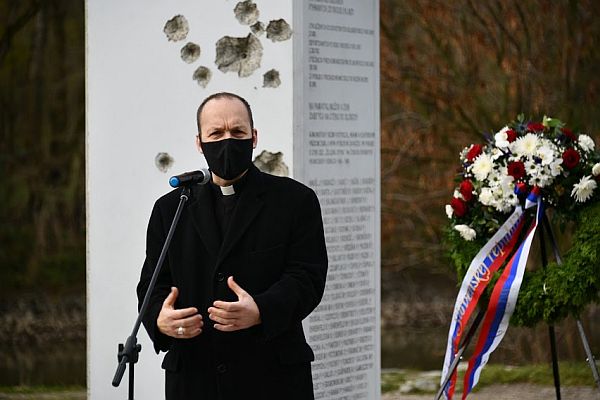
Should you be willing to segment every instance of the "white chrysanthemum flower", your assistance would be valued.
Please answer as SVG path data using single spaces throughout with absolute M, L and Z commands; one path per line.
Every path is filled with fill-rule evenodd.
M 509 211 L 514 207 L 515 203 L 516 196 L 514 196 L 514 186 L 512 183 L 512 177 L 508 177 L 500 181 L 499 181 L 497 185 L 491 188 L 490 187 L 491 198 L 489 202 L 492 207 L 501 212 L 505 212 Z
M 495 209 L 500 212 L 505 213 L 509 212 L 510 211 L 514 208 L 514 204 L 512 202 L 504 201 L 497 201 L 495 205 Z
M 562 163 L 562 158 L 555 159 L 548 165 L 544 165 L 533 160 L 529 160 L 525 161 L 525 169 L 527 176 L 527 183 L 532 186 L 547 187 L 553 183 L 555 177 L 559 175 L 562 171 L 560 164 Z
M 596 163 L 592 168 L 592 173 L 595 177 L 596 176 L 600 175 L 600 163 Z
M 595 147 L 595 144 L 592 138 L 587 135 L 583 134 L 579 135 L 578 140 L 579 147 L 583 149 L 584 151 L 589 152 L 593 151 Z
M 504 188 L 500 185 L 498 185 L 494 187 L 493 186 L 492 190 L 494 197 L 496 201 L 500 201 L 503 197 L 504 193 Z
M 500 184 L 505 188 L 506 188 L 511 191 L 514 189 L 514 178 L 512 175 L 508 175 L 508 168 L 503 166 L 500 170 L 501 177 Z
M 537 174 L 540 169 L 543 165 L 530 158 L 525 161 L 525 173 L 528 174 Z
M 504 156 L 504 154 L 500 149 L 496 148 L 492 148 L 491 153 L 491 158 L 494 162 L 503 156 Z
M 481 154 L 475 159 L 470 171 L 474 174 L 474 175 L 477 180 L 482 181 L 486 179 L 488 175 L 493 169 L 493 163 L 489 155 L 485 154 Z
M 495 143 L 497 147 L 501 148 L 505 148 L 509 147 L 510 143 L 509 141 L 508 143 L 508 137 L 507 132 L 510 128 L 506 126 L 504 128 L 495 134 Z
M 455 225 L 454 229 L 459 232 L 462 238 L 468 241 L 473 241 L 476 237 L 476 231 L 468 226 L 469 225 Z
M 453 209 L 451 205 L 447 204 L 445 206 L 445 211 L 448 218 L 451 219 L 453 215 Z
M 507 174 L 507 167 L 499 167 L 491 172 L 488 177 L 488 181 L 489 187 L 483 187 L 478 195 L 478 199 L 481 204 L 492 207 L 501 212 L 506 212 L 513 208 L 517 199 L 514 195 L 514 178 Z
M 511 180 L 509 181 L 508 179 L 504 181 L 503 182 L 502 187 L 504 195 L 504 197 L 505 201 L 508 197 L 512 198 L 513 194 L 514 196 L 515 185 L 513 181 L 515 179 L 511 176 L 510 175 Z
M 492 190 L 488 187 L 483 187 L 485 188 L 482 188 L 480 193 L 478 197 L 480 202 L 484 205 L 488 206 L 492 206 L 495 200 L 494 197 Z
M 454 198 L 458 198 L 459 199 L 464 200 L 464 199 L 463 195 L 459 191 L 455 189 L 453 195 Z
M 498 185 L 501 181 L 503 176 L 502 175 L 501 171 L 495 168 L 493 168 L 488 175 L 487 179 L 489 186 L 494 186 Z
M 527 175 L 531 176 L 533 175 L 537 175 L 541 166 L 541 165 L 537 163 L 533 160 L 531 159 L 527 159 L 524 163 L 525 167 L 525 171 Z
M 593 196 L 593 192 L 597 186 L 596 181 L 590 176 L 584 176 L 578 183 L 574 185 L 571 194 L 571 196 L 575 198 L 576 201 L 582 203 L 586 201 Z
M 518 203 L 518 198 L 514 193 L 514 188 L 512 192 L 506 192 L 506 193 L 498 209 L 502 212 L 507 212 L 513 209 Z
M 537 155 L 542 161 L 542 165 L 547 165 L 551 164 L 554 159 L 555 159 L 557 155 L 555 152 L 555 147 L 550 141 L 546 140 L 542 140 L 541 145 L 537 150 Z
M 555 177 L 561 174 L 563 170 L 562 167 L 563 158 L 556 158 L 549 166 L 550 170 L 550 174 L 554 177 Z
M 536 154 L 536 151 L 539 144 L 539 139 L 537 135 L 532 133 L 529 133 L 524 136 L 514 141 L 511 145 L 511 150 L 515 153 L 520 156 L 532 156 Z
M 542 188 L 546 187 L 551 185 L 554 179 L 550 172 L 550 168 L 544 167 L 539 169 L 538 173 L 529 180 L 530 185 L 534 186 L 538 186 Z

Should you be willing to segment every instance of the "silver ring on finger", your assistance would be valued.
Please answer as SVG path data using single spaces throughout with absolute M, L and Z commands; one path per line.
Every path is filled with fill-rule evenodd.
M 181 326 L 179 326 L 177 330 L 177 334 L 179 335 L 183 335 L 184 333 L 184 328 Z

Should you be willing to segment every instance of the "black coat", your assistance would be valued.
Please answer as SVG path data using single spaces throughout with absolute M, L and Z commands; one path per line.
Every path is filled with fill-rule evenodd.
M 315 192 L 292 179 L 270 176 L 251 166 L 230 223 L 231 229 L 226 233 L 221 245 L 220 234 L 215 215 L 212 195 L 208 186 L 196 186 L 183 211 L 143 322 L 157 352 L 168 351 L 161 366 L 166 370 L 166 396 L 167 400 L 202 399 L 313 399 L 310 362 L 314 360 L 314 353 L 306 342 L 301 322 L 318 304 L 323 294 L 327 269 L 327 258 L 320 207 Z M 221 332 L 214 329 L 207 310 L 215 300 L 234 301 L 238 299 L 227 285 L 227 277 L 232 275 L 239 285 L 253 297 L 259 309 L 262 323 L 249 329 L 233 332 Z M 176 189 L 156 201 L 148 226 L 146 258 L 137 290 L 140 305 L 144 296 L 179 201 L 181 189 Z M 172 285 L 180 290 L 175 309 L 196 307 L 202 315 L 204 323 L 203 332 L 193 339 L 174 339 L 159 332 L 156 323 L 162 304 Z

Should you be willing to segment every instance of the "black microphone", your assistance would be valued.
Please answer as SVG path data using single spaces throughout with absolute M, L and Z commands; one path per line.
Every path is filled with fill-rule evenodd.
M 174 188 L 193 185 L 198 184 L 203 185 L 209 182 L 211 178 L 211 175 L 208 169 L 204 168 L 196 171 L 187 172 L 179 175 L 173 176 L 169 179 L 169 184 Z

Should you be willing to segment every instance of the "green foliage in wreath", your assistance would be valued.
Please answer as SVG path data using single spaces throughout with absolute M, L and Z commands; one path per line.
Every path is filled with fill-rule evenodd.
M 445 208 L 450 221 L 445 231 L 444 240 L 448 255 L 456 269 L 461 282 L 473 259 L 507 217 L 516 204 L 523 204 L 527 193 L 535 190 L 540 194 L 545 204 L 552 209 L 553 223 L 563 229 L 568 221 L 574 228 L 572 246 L 565 254 L 561 264 L 552 261 L 543 269 L 540 264 L 535 270 L 527 269 L 511 321 L 514 325 L 532 326 L 541 321 L 552 323 L 569 315 L 578 316 L 588 304 L 600 301 L 600 155 L 589 136 L 572 132 L 560 120 L 544 117 L 542 123 L 526 121 L 521 115 L 483 144 L 475 144 L 465 148 L 460 155 L 462 168 L 456 179 L 457 185 L 452 201 Z M 502 270 L 499 270 L 492 278 L 481 300 L 481 305 L 485 305 Z M 535 209 L 528 209 L 525 214 L 530 222 L 535 216 Z M 552 246 L 546 245 L 548 257 L 553 260 Z
M 525 273 L 516 308 L 511 321 L 518 325 L 532 326 L 539 321 L 543 320 L 549 323 L 562 319 L 569 315 L 578 316 L 588 304 L 599 301 L 600 285 L 600 203 L 596 203 L 581 210 L 576 217 L 576 228 L 572 247 L 566 252 L 562 264 L 550 263 L 547 268 Z
M 600 301 L 600 202 L 580 210 L 574 217 L 576 226 L 572 246 L 565 254 L 560 265 L 555 262 L 550 262 L 545 269 L 539 268 L 534 271 L 527 270 L 522 283 L 517 304 L 511 320 L 512 324 L 522 326 L 532 326 L 541 321 L 553 323 L 562 319 L 569 315 L 578 316 L 588 304 Z M 463 278 L 472 260 L 484 244 L 485 240 L 480 240 L 465 242 L 458 232 L 448 227 L 446 231 L 445 243 L 448 255 L 456 268 L 459 281 Z M 481 301 L 484 306 L 501 272 L 496 272 Z M 548 247 L 549 257 L 551 252 Z

